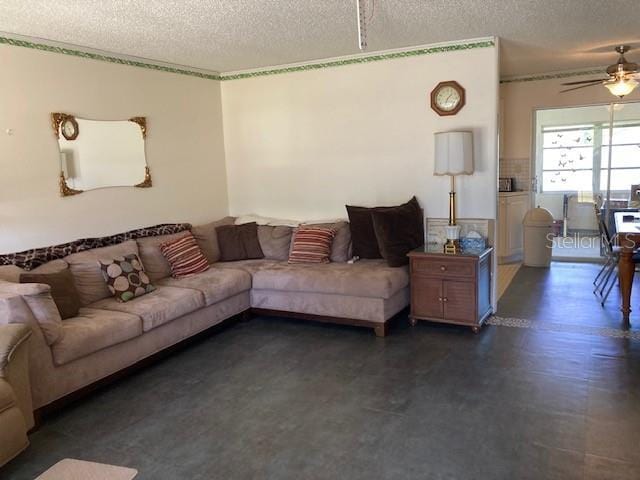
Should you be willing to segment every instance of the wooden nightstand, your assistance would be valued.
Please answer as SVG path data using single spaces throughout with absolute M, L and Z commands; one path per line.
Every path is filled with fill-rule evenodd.
M 410 317 L 411 324 L 415 325 L 418 320 L 427 320 L 469 326 L 476 334 L 491 312 L 491 259 L 493 248 L 487 248 L 481 251 L 465 252 L 458 254 L 444 254 L 441 247 L 428 245 L 409 252 L 410 263 L 411 312 Z

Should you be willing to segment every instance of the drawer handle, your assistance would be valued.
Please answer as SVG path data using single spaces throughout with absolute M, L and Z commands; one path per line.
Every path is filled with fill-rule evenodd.
M 446 266 L 442 265 L 440 268 L 440 270 L 444 272 L 445 270 L 446 272 Z

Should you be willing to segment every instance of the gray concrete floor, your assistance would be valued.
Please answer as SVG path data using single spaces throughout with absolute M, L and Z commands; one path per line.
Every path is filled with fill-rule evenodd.
M 612 328 L 622 328 L 621 299 L 617 283 L 613 289 L 604 306 L 600 305 L 598 298 L 593 293 L 593 282 L 602 264 L 553 262 L 551 268 L 521 267 L 499 302 L 497 315 L 508 317 L 514 317 L 554 323 Z M 640 278 L 637 274 L 632 293 L 631 331 L 640 331 Z
M 32 479 L 57 461 L 67 457 L 138 468 L 137 480 L 270 479 L 519 479 L 586 479 L 627 480 L 640 478 L 640 401 L 640 342 L 599 336 L 487 325 L 478 336 L 465 329 L 422 323 L 410 329 L 406 318 L 399 318 L 387 339 L 376 338 L 369 330 L 280 319 L 255 318 L 228 328 L 62 411 L 31 436 L 32 446 L 0 472 L 1 479 Z M 536 309 L 536 303 L 554 304 L 579 318 L 590 318 L 582 309 L 598 311 L 599 306 L 584 307 L 562 280 L 551 280 L 561 268 L 544 274 L 526 271 L 509 289 L 500 304 L 515 316 L 548 315 L 553 309 Z M 574 277 L 586 276 L 584 269 L 567 267 Z M 546 288 L 537 286 L 536 277 L 545 279 Z M 514 296 L 522 298 L 517 311 Z

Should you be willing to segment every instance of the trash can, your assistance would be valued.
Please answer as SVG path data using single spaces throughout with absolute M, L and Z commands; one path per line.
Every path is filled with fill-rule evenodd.
M 553 215 L 546 209 L 538 207 L 528 211 L 523 220 L 524 230 L 524 265 L 536 267 L 549 267 L 551 261 L 553 241 Z

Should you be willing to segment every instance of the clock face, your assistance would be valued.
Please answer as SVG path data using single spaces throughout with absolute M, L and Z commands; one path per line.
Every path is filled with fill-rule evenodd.
M 454 87 L 450 86 L 445 86 L 438 90 L 436 97 L 436 103 L 439 108 L 444 111 L 451 111 L 457 107 L 461 99 L 460 93 Z
M 457 114 L 462 109 L 465 104 L 465 90 L 461 85 L 454 81 L 445 81 L 439 83 L 431 92 L 431 107 L 439 116 L 449 116 Z

